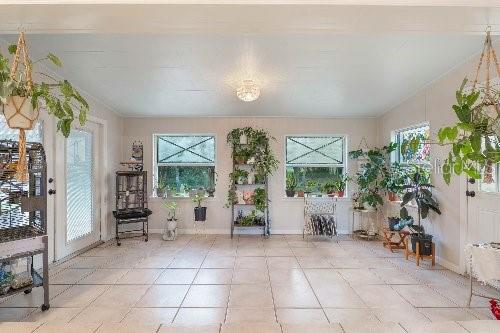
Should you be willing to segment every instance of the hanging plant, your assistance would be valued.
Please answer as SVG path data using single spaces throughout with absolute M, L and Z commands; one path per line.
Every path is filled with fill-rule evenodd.
M 491 71 L 490 67 L 493 62 L 496 77 L 500 78 L 500 67 L 491 40 L 490 31 L 487 31 L 482 53 L 477 68 L 471 90 L 466 89 L 467 78 L 464 79 L 460 87 L 456 92 L 456 102 L 452 107 L 457 119 L 454 124 L 438 129 L 438 144 L 451 147 L 443 164 L 443 178 L 448 185 L 453 174 L 458 176 L 465 173 L 469 178 L 480 179 L 484 176 L 484 181 L 488 183 L 493 181 L 492 172 L 494 163 L 500 163 L 500 91 L 492 87 Z M 402 149 L 415 153 L 422 142 L 420 138 L 415 138 L 410 141 L 403 142 Z M 478 86 L 478 78 L 485 59 L 486 61 L 486 80 L 484 85 Z
M 49 81 L 34 82 L 32 78 L 33 70 L 33 65 L 47 60 L 57 67 L 61 67 L 62 63 L 56 55 L 50 53 L 45 57 L 33 62 L 29 57 L 28 50 L 23 32 L 21 31 L 17 44 L 8 46 L 8 51 L 12 56 L 12 62 L 9 66 L 9 60 L 0 53 L 0 104 L 9 127 L 20 131 L 19 140 L 19 162 L 17 168 L 16 178 L 23 180 L 27 178 L 25 155 L 25 130 L 32 129 L 39 117 L 39 108 L 46 109 L 48 113 L 57 119 L 57 128 L 66 138 L 70 134 L 72 122 L 77 118 L 82 127 L 86 122 L 89 105 L 76 89 L 66 80 L 58 80 L 45 73 L 39 72 L 34 72 Z M 21 71 L 20 65 L 23 67 Z

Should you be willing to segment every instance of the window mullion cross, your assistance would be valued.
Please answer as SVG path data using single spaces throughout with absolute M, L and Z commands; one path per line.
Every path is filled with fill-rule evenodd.
M 210 137 L 188 147 L 184 147 L 177 144 L 168 140 L 161 136 L 158 138 L 181 149 L 180 151 L 163 158 L 163 159 L 159 160 L 158 163 L 166 163 L 166 161 L 172 157 L 180 154 L 185 151 L 187 151 L 201 158 L 210 162 L 214 161 L 210 159 L 205 156 L 204 156 L 193 151 L 191 149 L 208 141 L 213 139 L 214 138 Z
M 311 150 L 307 152 L 292 159 L 287 161 L 287 163 L 291 163 L 295 160 L 299 159 L 315 152 L 328 158 L 333 160 L 334 161 L 339 164 L 342 164 L 342 161 L 339 160 L 327 155 L 322 152 L 318 151 L 321 149 L 337 142 L 343 138 L 338 138 L 315 149 L 307 145 L 292 138 L 288 139 Z

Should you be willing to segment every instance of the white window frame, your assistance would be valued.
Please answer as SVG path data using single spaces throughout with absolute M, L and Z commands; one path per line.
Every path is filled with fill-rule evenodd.
M 427 126 L 429 127 L 429 133 L 430 131 L 430 122 L 423 122 L 417 124 L 401 128 L 391 131 L 391 141 L 397 144 L 396 150 L 391 153 L 391 163 L 398 163 L 404 166 L 409 164 L 411 164 L 407 162 L 402 162 L 400 159 L 401 155 L 400 151 L 401 147 L 401 143 L 399 141 L 399 133 Z M 424 161 L 415 161 L 410 163 L 413 164 L 419 165 L 431 167 L 431 161 L 428 162 Z
M 153 185 L 151 190 L 154 194 L 158 184 L 158 167 L 161 166 L 209 166 L 213 166 L 215 171 L 217 170 L 217 135 L 214 133 L 154 133 L 152 142 L 153 144 L 153 174 L 152 179 Z M 158 163 L 157 158 L 157 139 L 162 136 L 210 136 L 214 138 L 214 160 L 213 164 L 211 163 Z M 180 195 L 179 198 L 183 198 Z
M 310 168 L 319 167 L 326 167 L 324 168 L 333 167 L 343 167 L 343 175 L 348 174 L 347 163 L 348 162 L 347 147 L 348 136 L 345 134 L 288 134 L 284 136 L 283 145 L 283 153 L 284 157 L 283 161 L 284 169 L 283 185 L 283 189 L 286 189 L 286 175 L 287 167 L 312 167 Z M 287 164 L 287 139 L 291 137 L 321 137 L 334 138 L 332 137 L 342 138 L 343 142 L 343 163 L 341 164 L 293 164 L 291 165 Z M 347 193 L 347 186 L 346 188 L 346 195 Z

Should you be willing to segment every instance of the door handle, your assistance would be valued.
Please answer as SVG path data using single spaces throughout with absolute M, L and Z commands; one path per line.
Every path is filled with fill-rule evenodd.
M 466 192 L 466 196 L 473 197 L 475 197 L 476 194 L 475 191 L 472 190 L 472 191 L 467 190 Z
M 50 195 L 55 195 L 56 194 L 56 190 L 50 189 L 48 191 L 49 196 Z

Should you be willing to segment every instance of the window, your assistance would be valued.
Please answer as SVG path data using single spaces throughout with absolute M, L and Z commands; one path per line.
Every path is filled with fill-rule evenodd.
M 428 143 L 430 132 L 430 126 L 427 124 L 417 126 L 394 131 L 394 141 L 397 145 L 394 161 L 403 164 L 411 163 L 420 164 L 430 164 L 430 144 Z M 401 149 L 404 144 L 409 142 L 415 139 L 419 139 L 420 144 L 416 151 L 409 149 Z
M 155 149 L 155 178 L 156 182 L 155 186 L 164 186 L 178 196 L 187 196 L 189 191 L 193 189 L 213 189 L 215 185 L 215 136 L 207 135 L 154 135 Z
M 479 184 L 480 191 L 493 193 L 500 192 L 500 185 L 498 181 L 500 174 L 499 162 L 498 164 L 493 164 L 484 168 L 482 178 L 480 181 Z M 490 141 L 493 146 L 497 145 L 496 137 L 490 137 Z M 482 139 L 482 144 L 484 150 L 486 147 L 486 140 Z
M 3 115 L 0 115 L 0 140 L 7 140 L 18 141 L 19 134 L 19 130 L 9 128 Z M 42 132 L 42 125 L 41 121 L 38 121 L 32 130 L 26 130 L 26 142 L 37 142 L 42 143 L 43 139 Z
M 332 181 L 336 176 L 344 174 L 345 166 L 345 138 L 342 136 L 286 136 L 286 150 L 285 165 L 287 174 L 293 173 L 297 181 L 297 189 L 317 191 L 320 190 L 320 186 Z M 307 186 L 308 183 L 314 187 Z

